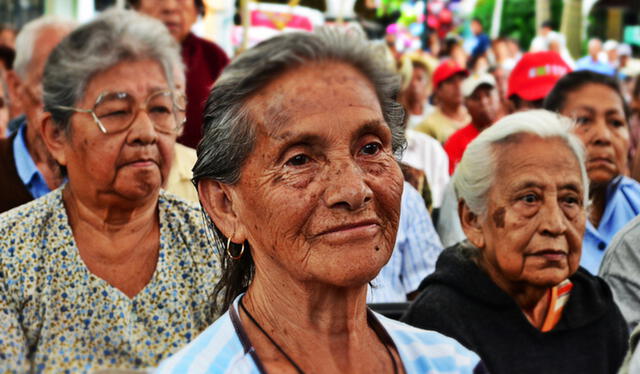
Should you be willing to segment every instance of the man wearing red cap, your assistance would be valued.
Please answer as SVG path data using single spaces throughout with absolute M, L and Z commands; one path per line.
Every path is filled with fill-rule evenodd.
M 561 57 L 558 53 L 551 51 L 525 53 L 512 71 L 508 81 L 507 97 L 509 101 L 509 110 L 511 113 L 524 110 L 542 108 L 544 99 L 551 90 L 557 81 L 563 76 L 572 70 Z
M 452 133 L 461 128 L 470 122 L 470 117 L 466 109 L 463 104 L 462 82 L 468 75 L 468 71 L 458 65 L 452 60 L 446 60 L 439 65 L 434 72 L 432 79 L 433 83 L 436 108 L 426 119 L 414 129 L 423 132 L 444 143 Z
M 452 134 L 443 146 L 449 158 L 449 175 L 453 174 L 455 168 L 460 161 L 467 145 L 485 129 L 492 125 L 500 117 L 500 99 L 496 87 L 496 82 L 492 75 L 488 74 L 472 75 L 465 80 L 462 85 L 462 91 L 465 98 L 465 104 L 471 117 L 471 123 Z

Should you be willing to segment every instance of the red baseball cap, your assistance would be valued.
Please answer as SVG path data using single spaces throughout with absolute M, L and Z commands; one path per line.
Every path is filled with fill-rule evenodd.
M 544 51 L 540 52 L 525 53 L 513 69 L 508 80 L 507 98 L 514 94 L 527 101 L 534 101 L 545 98 L 558 80 L 567 73 L 571 72 L 571 68 L 566 63 L 557 52 L 549 51 Z
M 466 78 L 469 74 L 468 71 L 458 65 L 455 61 L 449 59 L 442 62 L 434 71 L 432 80 L 433 82 L 433 87 L 437 89 L 441 82 L 451 77 L 456 74 L 462 73 Z

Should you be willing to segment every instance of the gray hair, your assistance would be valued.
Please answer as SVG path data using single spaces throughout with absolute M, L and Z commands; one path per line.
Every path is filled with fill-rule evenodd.
M 198 159 L 193 169 L 195 183 L 201 179 L 212 179 L 233 185 L 239 178 L 241 166 L 252 150 L 255 138 L 254 133 L 256 121 L 252 119 L 250 109 L 245 106 L 250 97 L 286 71 L 291 70 L 311 62 L 334 61 L 345 63 L 354 67 L 370 80 L 375 89 L 384 118 L 391 130 L 393 138 L 392 144 L 394 152 L 399 155 L 403 149 L 405 141 L 402 128 L 404 113 L 402 106 L 396 102 L 399 86 L 399 78 L 387 68 L 383 59 L 362 36 L 354 30 L 344 31 L 332 28 L 322 28 L 312 33 L 302 32 L 288 33 L 270 39 L 243 53 L 225 69 L 213 88 L 206 104 L 203 121 L 203 138 L 198 147 Z
M 157 62 L 162 68 L 170 88 L 174 90 L 174 81 L 177 67 L 180 74 L 184 74 L 179 47 L 164 25 L 158 20 L 139 14 L 134 11 L 112 9 L 104 12 L 93 21 L 78 28 L 70 34 L 52 51 L 45 68 L 43 82 L 45 111 L 50 112 L 55 123 L 61 128 L 68 132 L 69 120 L 73 112 L 57 108 L 57 106 L 73 106 L 83 97 L 87 85 L 94 76 L 124 61 L 137 61 L 147 59 Z
M 515 135 L 522 134 L 529 134 L 544 138 L 557 138 L 563 140 L 578 160 L 584 191 L 583 201 L 587 204 L 588 200 L 589 181 L 585 166 L 584 148 L 581 141 L 570 132 L 571 121 L 567 118 L 546 110 L 531 110 L 513 114 L 505 117 L 483 132 L 473 141 L 469 144 L 453 176 L 454 189 L 459 200 L 463 200 L 472 212 L 482 216 L 486 214 L 488 192 L 494 181 L 496 169 L 496 145 L 515 142 Z
M 76 27 L 76 23 L 72 21 L 57 17 L 58 16 L 48 15 L 36 19 L 28 23 L 21 29 L 16 38 L 15 47 L 16 52 L 13 69 L 21 80 L 25 80 L 27 76 L 34 51 L 36 47 L 36 42 L 41 33 L 48 29 L 58 29 L 70 31 Z
M 235 184 L 240 177 L 242 165 L 252 151 L 255 140 L 255 131 L 258 121 L 253 118 L 251 110 L 246 103 L 263 88 L 286 72 L 311 63 L 324 62 L 340 62 L 352 66 L 366 77 L 374 87 L 384 119 L 392 132 L 392 149 L 398 155 L 402 152 L 405 142 L 403 127 L 404 109 L 396 100 L 399 89 L 399 78 L 386 64 L 384 59 L 361 34 L 351 30 L 343 30 L 332 28 L 322 28 L 312 33 L 303 32 L 287 33 L 270 39 L 243 53 L 225 69 L 213 88 L 206 104 L 203 122 L 203 138 L 197 149 L 198 158 L 193 170 L 194 184 L 203 179 L 210 179 L 229 184 Z M 249 244 L 239 261 L 230 260 L 222 249 L 219 254 L 222 271 L 221 279 L 214 289 L 214 295 L 222 298 L 221 310 L 226 310 L 235 297 L 251 283 L 255 269 Z M 218 241 L 219 248 L 223 248 L 227 239 L 210 218 L 206 217 L 209 228 L 215 232 L 214 239 Z

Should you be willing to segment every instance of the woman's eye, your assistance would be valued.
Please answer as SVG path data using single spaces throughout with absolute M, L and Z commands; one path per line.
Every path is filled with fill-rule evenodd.
M 298 154 L 289 159 L 286 164 L 288 165 L 295 166 L 300 166 L 304 165 L 310 161 L 309 157 L 303 154 Z
M 112 110 L 98 116 L 100 118 L 112 117 L 125 116 L 129 115 L 129 111 L 127 110 Z
M 578 197 L 574 196 L 567 196 L 562 199 L 564 203 L 574 205 L 579 205 L 580 203 L 580 201 Z
M 526 203 L 530 204 L 534 203 L 538 201 L 538 197 L 536 195 L 532 194 L 527 194 L 518 199 Z
M 369 143 L 362 147 L 361 152 L 364 154 L 370 155 L 374 155 L 378 153 L 381 149 L 381 145 L 378 143 Z
M 587 123 L 590 122 L 590 118 L 589 118 L 585 116 L 579 116 L 575 118 L 575 123 L 578 125 L 582 125 Z
M 153 113 L 163 114 L 167 114 L 171 113 L 171 109 L 169 107 L 165 106 L 158 105 L 150 108 L 149 111 Z
M 612 120 L 611 122 L 610 120 L 611 125 L 616 128 L 625 126 L 625 122 L 618 120 Z

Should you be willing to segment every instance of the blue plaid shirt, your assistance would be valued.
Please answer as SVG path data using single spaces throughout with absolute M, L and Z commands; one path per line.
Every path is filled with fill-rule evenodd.
M 240 336 L 246 336 L 237 313 L 240 295 L 234 302 L 233 306 L 219 319 L 179 352 L 162 362 L 155 374 L 210 373 L 221 374 L 225 373 L 244 374 L 256 374 L 261 373 L 255 350 L 247 338 L 241 340 Z M 468 350 L 456 341 L 437 332 L 418 329 L 375 313 L 371 312 L 379 324 L 389 335 L 396 347 L 407 374 L 441 374 L 472 373 L 479 362 L 479 356 Z M 311 350 L 314 344 L 310 344 Z
M 378 276 L 374 279 L 367 295 L 367 302 L 372 303 L 399 302 L 407 301 L 406 295 L 416 290 L 423 279 L 435 270 L 435 263 L 443 248 L 421 196 L 411 185 L 405 182 L 402 196 L 400 220 L 394 251 L 388 263 L 383 267 Z

